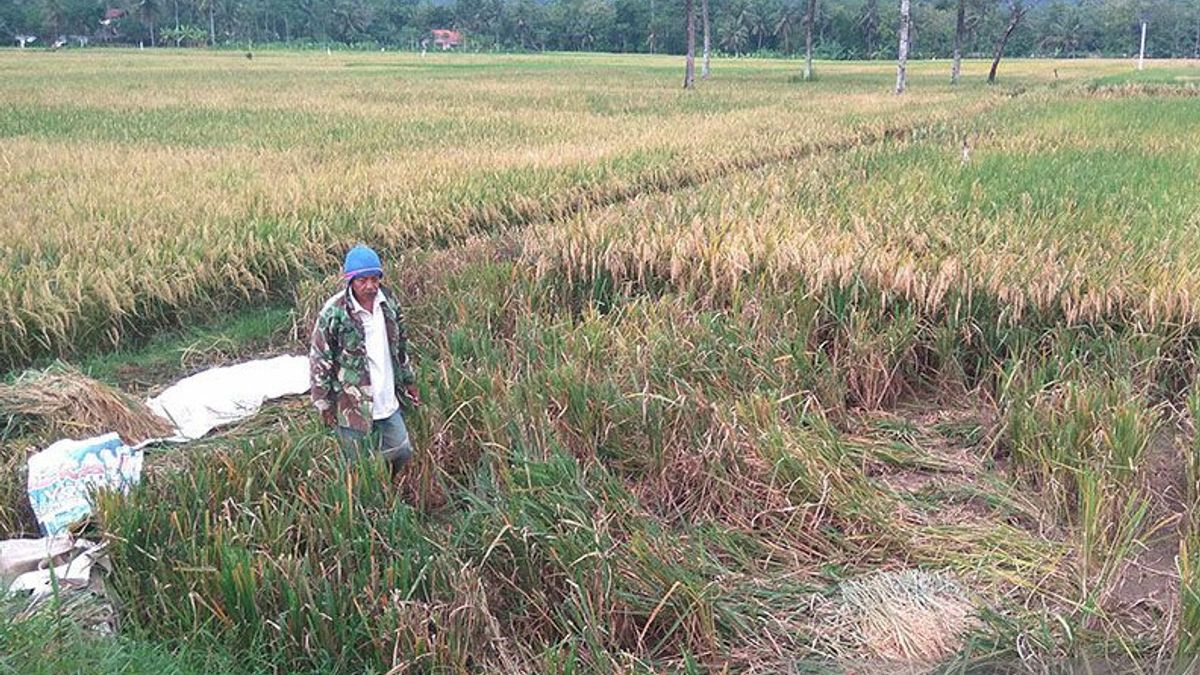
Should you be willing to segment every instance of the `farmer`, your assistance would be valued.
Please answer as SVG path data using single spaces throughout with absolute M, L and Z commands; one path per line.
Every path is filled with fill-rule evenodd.
M 359 456 L 377 451 L 389 462 L 394 473 L 410 461 L 412 449 L 400 402 L 416 407 L 420 401 L 407 353 L 407 337 L 401 312 L 392 295 L 380 286 L 383 273 L 379 256 L 370 247 L 360 244 L 350 249 L 345 258 L 342 272 L 347 287 L 327 301 L 321 311 L 312 334 L 310 353 L 311 397 L 325 424 L 335 429 L 345 458 L 350 462 Z

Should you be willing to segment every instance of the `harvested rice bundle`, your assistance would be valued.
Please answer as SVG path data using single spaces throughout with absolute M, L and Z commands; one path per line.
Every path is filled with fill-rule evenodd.
M 25 372 L 9 384 L 0 384 L 0 415 L 32 417 L 47 436 L 80 437 L 115 431 L 127 442 L 134 443 L 170 435 L 172 430 L 167 422 L 156 415 L 141 402 L 109 386 L 88 377 L 68 364 L 57 362 L 44 370 Z

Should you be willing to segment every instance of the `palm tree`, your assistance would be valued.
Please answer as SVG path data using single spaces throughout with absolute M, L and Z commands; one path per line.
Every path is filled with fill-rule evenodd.
M 747 23 L 750 29 L 751 35 L 756 38 L 758 51 L 762 50 L 765 38 L 769 37 L 770 31 L 766 17 L 754 7 L 748 5 L 745 11 Z
M 199 0 L 198 8 L 207 11 L 208 15 L 208 27 L 209 47 L 215 47 L 215 5 L 218 0 Z
M 749 31 L 743 26 L 734 25 L 732 30 L 722 31 L 722 37 L 720 41 L 722 48 L 736 55 L 741 54 L 749 44 Z
M 860 15 L 857 20 L 857 24 L 861 27 L 863 43 L 866 50 L 866 56 L 873 59 L 878 52 L 879 24 L 878 0 L 866 0 Z
M 786 54 L 791 54 L 790 36 L 793 25 L 796 19 L 795 8 L 791 3 L 785 2 L 779 6 L 773 22 L 773 35 L 782 42 L 782 51 Z
M 53 36 L 57 37 L 61 33 L 62 26 L 65 21 L 66 15 L 66 9 L 60 0 L 42 0 L 41 6 L 43 22 L 44 26 L 52 31 Z
M 748 46 L 751 36 L 751 29 L 745 2 L 735 6 L 731 12 L 725 16 L 722 22 L 723 26 L 718 32 L 720 36 L 719 44 L 723 49 L 736 55 L 742 53 Z
M 1043 30 L 1044 34 L 1038 44 L 1040 50 L 1047 51 L 1053 51 L 1056 56 L 1063 54 L 1074 55 L 1082 41 L 1083 26 L 1079 18 L 1073 11 L 1068 11 L 1064 6 L 1051 6 L 1052 16 L 1045 22 Z
M 140 20 L 148 29 L 152 48 L 156 45 L 156 22 L 162 12 L 157 0 L 139 0 L 137 7 L 137 13 Z

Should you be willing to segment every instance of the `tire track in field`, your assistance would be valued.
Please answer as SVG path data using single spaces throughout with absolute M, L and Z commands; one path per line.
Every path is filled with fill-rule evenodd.
M 834 155 L 891 141 L 902 141 L 914 137 L 945 137 L 1001 106 L 1006 101 L 997 98 L 987 99 L 959 116 L 884 126 L 837 141 L 792 146 L 756 155 L 715 161 L 711 167 L 698 170 L 678 169 L 656 169 L 627 186 L 574 187 L 563 192 L 559 199 L 527 209 L 512 208 L 511 204 L 483 204 L 464 212 L 461 228 L 456 228 L 453 235 L 400 242 L 397 248 L 414 244 L 433 244 L 433 249 L 445 249 L 476 235 L 493 234 L 534 225 L 569 219 L 588 209 L 601 208 L 623 204 L 643 196 L 667 194 L 695 187 L 736 174 L 799 161 L 816 156 Z M 330 251 L 335 258 L 342 252 Z

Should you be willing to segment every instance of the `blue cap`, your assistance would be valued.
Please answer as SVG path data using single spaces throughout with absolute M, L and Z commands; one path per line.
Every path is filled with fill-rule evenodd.
M 379 256 L 369 247 L 364 244 L 359 244 L 350 249 L 345 258 L 343 269 L 344 278 L 348 281 L 360 276 L 371 275 L 382 276 L 383 272 Z

